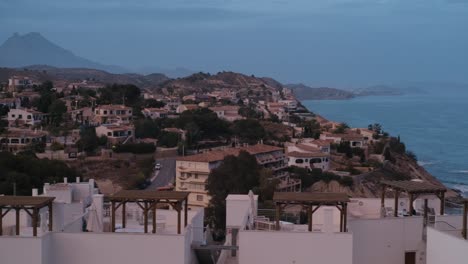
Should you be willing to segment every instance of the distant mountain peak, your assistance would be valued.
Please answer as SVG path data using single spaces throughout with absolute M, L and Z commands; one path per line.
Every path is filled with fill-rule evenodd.
M 1 45 L 0 46 L 0 67 L 24 67 L 30 65 L 48 65 L 56 67 L 73 68 L 83 68 L 98 69 L 116 73 L 126 72 L 123 68 L 116 66 L 111 66 L 105 65 L 80 57 L 69 51 L 50 41 L 41 34 L 37 32 L 30 32 L 23 35 L 16 32 Z

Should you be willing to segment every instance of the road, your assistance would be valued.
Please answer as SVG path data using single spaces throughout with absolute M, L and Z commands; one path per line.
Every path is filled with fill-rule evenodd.
M 176 165 L 175 158 L 165 158 L 163 159 L 158 159 L 155 163 L 160 163 L 162 167 L 161 168 L 160 170 L 156 170 L 155 169 L 153 178 L 151 185 L 148 186 L 147 189 L 155 189 L 159 187 L 163 187 L 174 183 L 175 177 L 175 169 Z

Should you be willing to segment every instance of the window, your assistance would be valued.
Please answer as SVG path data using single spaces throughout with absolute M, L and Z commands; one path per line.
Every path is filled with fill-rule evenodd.
M 203 195 L 197 195 L 196 197 L 197 201 L 203 201 Z
M 32 118 L 31 115 L 27 115 L 27 119 L 31 120 L 30 119 Z
M 303 159 L 296 159 L 295 162 L 297 164 L 302 164 L 304 162 Z
M 128 131 L 127 135 L 128 133 L 128 135 L 132 135 L 132 131 Z
M 194 178 L 197 179 L 198 179 L 198 174 L 194 174 Z
M 17 118 L 22 119 L 22 115 L 21 114 L 17 116 L 19 117 Z
M 108 136 L 112 136 L 112 133 L 110 132 L 107 133 Z
M 11 117 L 14 118 L 15 118 L 15 114 L 12 114 Z
M 104 110 L 104 114 L 106 115 L 107 114 L 107 110 Z

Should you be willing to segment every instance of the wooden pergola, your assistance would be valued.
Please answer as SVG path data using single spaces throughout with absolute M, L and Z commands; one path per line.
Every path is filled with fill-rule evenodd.
M 3 217 L 11 210 L 15 210 L 16 224 L 16 236 L 20 235 L 20 211 L 23 210 L 32 217 L 33 236 L 37 236 L 37 228 L 39 216 L 39 211 L 41 208 L 48 207 L 49 213 L 49 224 L 48 222 L 49 231 L 52 231 L 52 225 L 53 221 L 52 208 L 53 201 L 56 197 L 34 196 L 0 196 L 0 236 L 3 235 Z M 7 209 L 4 211 L 2 210 Z
M 340 212 L 340 232 L 347 232 L 347 204 L 350 200 L 346 193 L 309 193 L 287 192 L 275 192 L 273 197 L 276 207 L 276 230 L 280 230 L 280 225 L 279 223 L 281 211 L 288 205 L 300 205 L 307 208 L 308 218 L 308 231 L 312 233 L 313 213 L 316 211 L 322 206 L 335 206 Z
M 111 231 L 115 232 L 116 211 L 121 205 L 122 209 L 122 227 L 126 228 L 126 203 L 133 202 L 137 204 L 143 211 L 144 221 L 144 232 L 148 234 L 148 213 L 152 211 L 152 233 L 156 233 L 156 209 L 158 204 L 169 204 L 175 211 L 176 209 L 178 215 L 177 232 L 179 235 L 181 232 L 181 212 L 183 207 L 184 207 L 184 226 L 187 226 L 188 210 L 187 203 L 189 192 L 169 191 L 130 190 L 122 190 L 109 197 L 111 204 Z M 185 206 L 182 205 L 185 203 Z
M 384 208 L 385 206 L 384 202 L 387 188 L 393 189 L 395 193 L 394 216 L 397 217 L 398 215 L 398 204 L 399 194 L 402 192 L 406 192 L 409 197 L 409 216 L 413 215 L 414 208 L 413 207 L 413 202 L 421 195 L 435 195 L 439 198 L 441 202 L 440 207 L 440 215 L 444 215 L 445 205 L 445 192 L 448 190 L 444 187 L 425 182 L 413 181 L 382 181 L 381 207 Z

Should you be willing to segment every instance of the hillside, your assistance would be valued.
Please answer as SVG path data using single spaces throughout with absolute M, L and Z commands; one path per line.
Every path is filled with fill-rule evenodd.
M 92 80 L 98 83 L 107 84 L 117 83 L 120 84 L 134 84 L 141 88 L 146 89 L 144 88 L 150 89 L 156 87 L 161 83 L 170 79 L 162 74 L 156 73 L 147 75 L 133 74 L 115 74 L 100 70 L 80 68 L 59 68 L 42 65 L 35 65 L 33 66 L 28 66 L 20 69 L 4 68 L 0 68 L 0 82 L 7 82 L 9 77 L 13 75 L 26 76 L 39 81 L 51 80 L 55 83 L 68 82 L 76 82 L 84 80 Z
M 126 70 L 117 66 L 104 65 L 78 56 L 72 52 L 61 47 L 44 38 L 40 33 L 32 32 L 24 35 L 14 34 L 3 43 L 0 47 L 0 67 L 11 67 L 13 68 L 39 64 L 40 65 L 50 65 L 55 67 L 100 69 L 116 73 L 121 73 L 126 72 Z
M 402 95 L 403 91 L 397 88 L 384 85 L 375 85 L 377 86 L 372 86 L 355 90 L 353 91 L 356 96 L 383 96 Z
M 197 73 L 184 78 L 173 79 L 165 82 L 160 85 L 160 89 L 164 91 L 171 90 L 178 94 L 184 95 L 194 93 L 204 93 L 212 91 L 216 89 L 223 88 L 231 89 L 237 91 L 240 96 L 269 96 L 274 91 L 279 91 L 283 86 L 278 82 L 270 78 L 259 78 L 238 73 L 230 72 L 220 72 L 212 76 L 210 73 Z
M 350 99 L 356 97 L 352 92 L 338 89 L 325 87 L 315 88 L 310 87 L 303 84 L 289 84 L 285 86 L 292 89 L 294 93 L 299 100 L 335 100 Z

